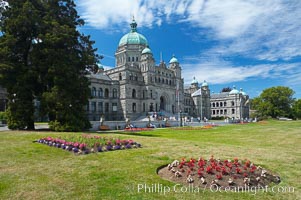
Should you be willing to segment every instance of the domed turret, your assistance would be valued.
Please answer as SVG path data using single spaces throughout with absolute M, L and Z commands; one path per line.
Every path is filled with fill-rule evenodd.
M 131 25 L 130 23 L 131 29 L 131 31 L 123 36 L 120 40 L 119 42 L 119 46 L 125 45 L 128 44 L 134 44 L 143 45 L 147 46 L 148 44 L 147 40 L 143 35 L 138 33 L 137 30 L 137 24 L 135 20 L 133 18 Z
M 203 83 L 202 82 L 202 87 L 208 87 L 208 84 L 205 79 Z
M 244 92 L 242 88 L 240 88 L 240 92 L 243 96 L 247 96 L 247 93 Z
M 234 85 L 233 88 L 229 93 L 230 95 L 234 95 L 239 94 L 239 92 Z
M 147 48 L 143 49 L 142 54 L 152 54 L 152 52 L 150 48 L 146 47 Z
M 191 83 L 191 85 L 198 85 L 198 82 L 195 78 L 194 76 L 193 79 Z
M 98 72 L 100 72 L 104 71 L 104 68 L 102 64 L 98 62 L 96 63 L 98 67 Z
M 178 63 L 178 61 L 176 57 L 175 56 L 174 54 L 173 57 L 170 59 L 169 64 L 176 63 Z

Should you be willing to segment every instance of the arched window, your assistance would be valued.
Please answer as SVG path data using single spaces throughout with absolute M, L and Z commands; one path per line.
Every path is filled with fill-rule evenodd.
M 96 97 L 96 88 L 94 87 L 92 87 L 91 93 L 92 97 Z
M 215 107 L 215 103 L 212 103 L 212 107 Z
M 129 58 L 128 56 L 128 62 L 132 61 L 131 60 L 130 56 Z
M 136 61 L 135 60 L 135 57 L 132 57 L 132 62 Z
M 227 105 L 227 102 L 224 102 L 224 107 L 228 106 Z
M 109 98 L 109 89 L 106 88 L 105 91 L 104 96 L 105 98 Z
M 115 87 L 113 90 L 113 98 L 117 98 L 117 89 Z
M 100 87 L 98 91 L 98 95 L 101 99 L 103 96 L 103 89 L 101 88 Z
M 235 114 L 235 109 L 232 109 L 232 114 Z
M 169 85 L 171 85 L 171 80 L 169 80 Z
M 134 88 L 132 91 L 132 98 L 136 98 L 136 90 Z
M 224 106 L 223 105 L 222 101 L 221 103 L 220 101 L 220 107 Z
M 136 62 L 138 62 L 138 57 L 136 57 Z
M 133 103 L 132 106 L 132 111 L 135 112 L 136 112 L 136 103 Z
M 232 102 L 231 100 L 231 106 L 234 106 L 235 105 L 233 100 Z
M 122 80 L 122 75 L 123 74 L 119 73 L 119 80 Z

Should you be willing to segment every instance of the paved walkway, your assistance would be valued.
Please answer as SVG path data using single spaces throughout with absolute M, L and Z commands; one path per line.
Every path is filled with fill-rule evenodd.
M 35 127 L 36 131 L 38 129 L 45 129 L 49 128 L 48 124 L 36 124 Z M 11 129 L 8 129 L 7 125 L 4 125 L 0 124 L 0 131 L 7 131 Z

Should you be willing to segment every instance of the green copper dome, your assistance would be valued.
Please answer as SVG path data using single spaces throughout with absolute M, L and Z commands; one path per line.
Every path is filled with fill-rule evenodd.
M 198 84 L 198 82 L 195 78 L 194 76 L 193 79 L 191 83 L 191 85 Z
M 171 64 L 172 63 L 178 63 L 178 62 L 177 58 L 173 55 L 174 56 L 170 59 L 169 63 Z
M 152 54 L 151 48 L 150 50 L 147 46 L 144 50 L 143 48 L 142 54 Z
M 98 62 L 96 63 L 98 67 L 98 69 L 103 70 L 104 70 L 104 68 L 102 64 Z
M 130 32 L 126 34 L 121 38 L 119 42 L 119 46 L 121 46 L 127 44 L 133 44 L 144 45 L 148 45 L 147 39 L 141 34 L 140 35 L 137 31 L 137 24 L 133 18 L 133 20 L 131 24 L 130 23 L 131 28 L 131 32 Z
M 230 95 L 234 94 L 236 94 L 234 95 L 239 94 L 239 92 L 234 85 L 233 88 L 229 93 Z
M 208 84 L 205 79 L 203 83 L 202 82 L 202 87 L 208 87 Z

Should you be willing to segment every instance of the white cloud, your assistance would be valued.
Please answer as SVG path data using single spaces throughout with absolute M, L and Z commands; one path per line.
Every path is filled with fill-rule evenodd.
M 218 50 L 224 55 L 240 54 L 240 55 L 257 59 L 274 61 L 279 59 L 288 60 L 301 54 L 300 48 L 301 44 L 301 1 L 297 0 L 288 1 L 284 0 L 233 0 L 229 1 L 219 0 L 171 0 L 167 1 L 147 0 L 87 0 L 83 1 L 77 1 L 83 17 L 90 26 L 101 29 L 115 29 L 128 30 L 128 23 L 133 15 L 134 15 L 140 27 L 144 26 L 148 27 L 159 26 L 165 21 L 169 23 L 187 23 L 195 27 L 206 28 L 209 35 L 205 37 L 215 40 L 219 40 L 219 45 L 212 48 L 212 51 Z M 202 36 L 207 35 L 203 31 Z
M 222 61 L 217 59 L 209 61 L 199 60 L 199 62 L 192 64 L 182 64 L 183 75 L 186 85 L 190 83 L 194 76 L 200 83 L 204 80 L 208 81 L 212 84 L 224 84 L 243 81 L 249 80 L 253 78 L 260 79 L 268 79 L 280 81 L 285 85 L 296 86 L 300 85 L 301 79 L 301 64 L 297 63 L 287 64 L 263 64 L 243 66 L 235 66 L 230 62 Z

